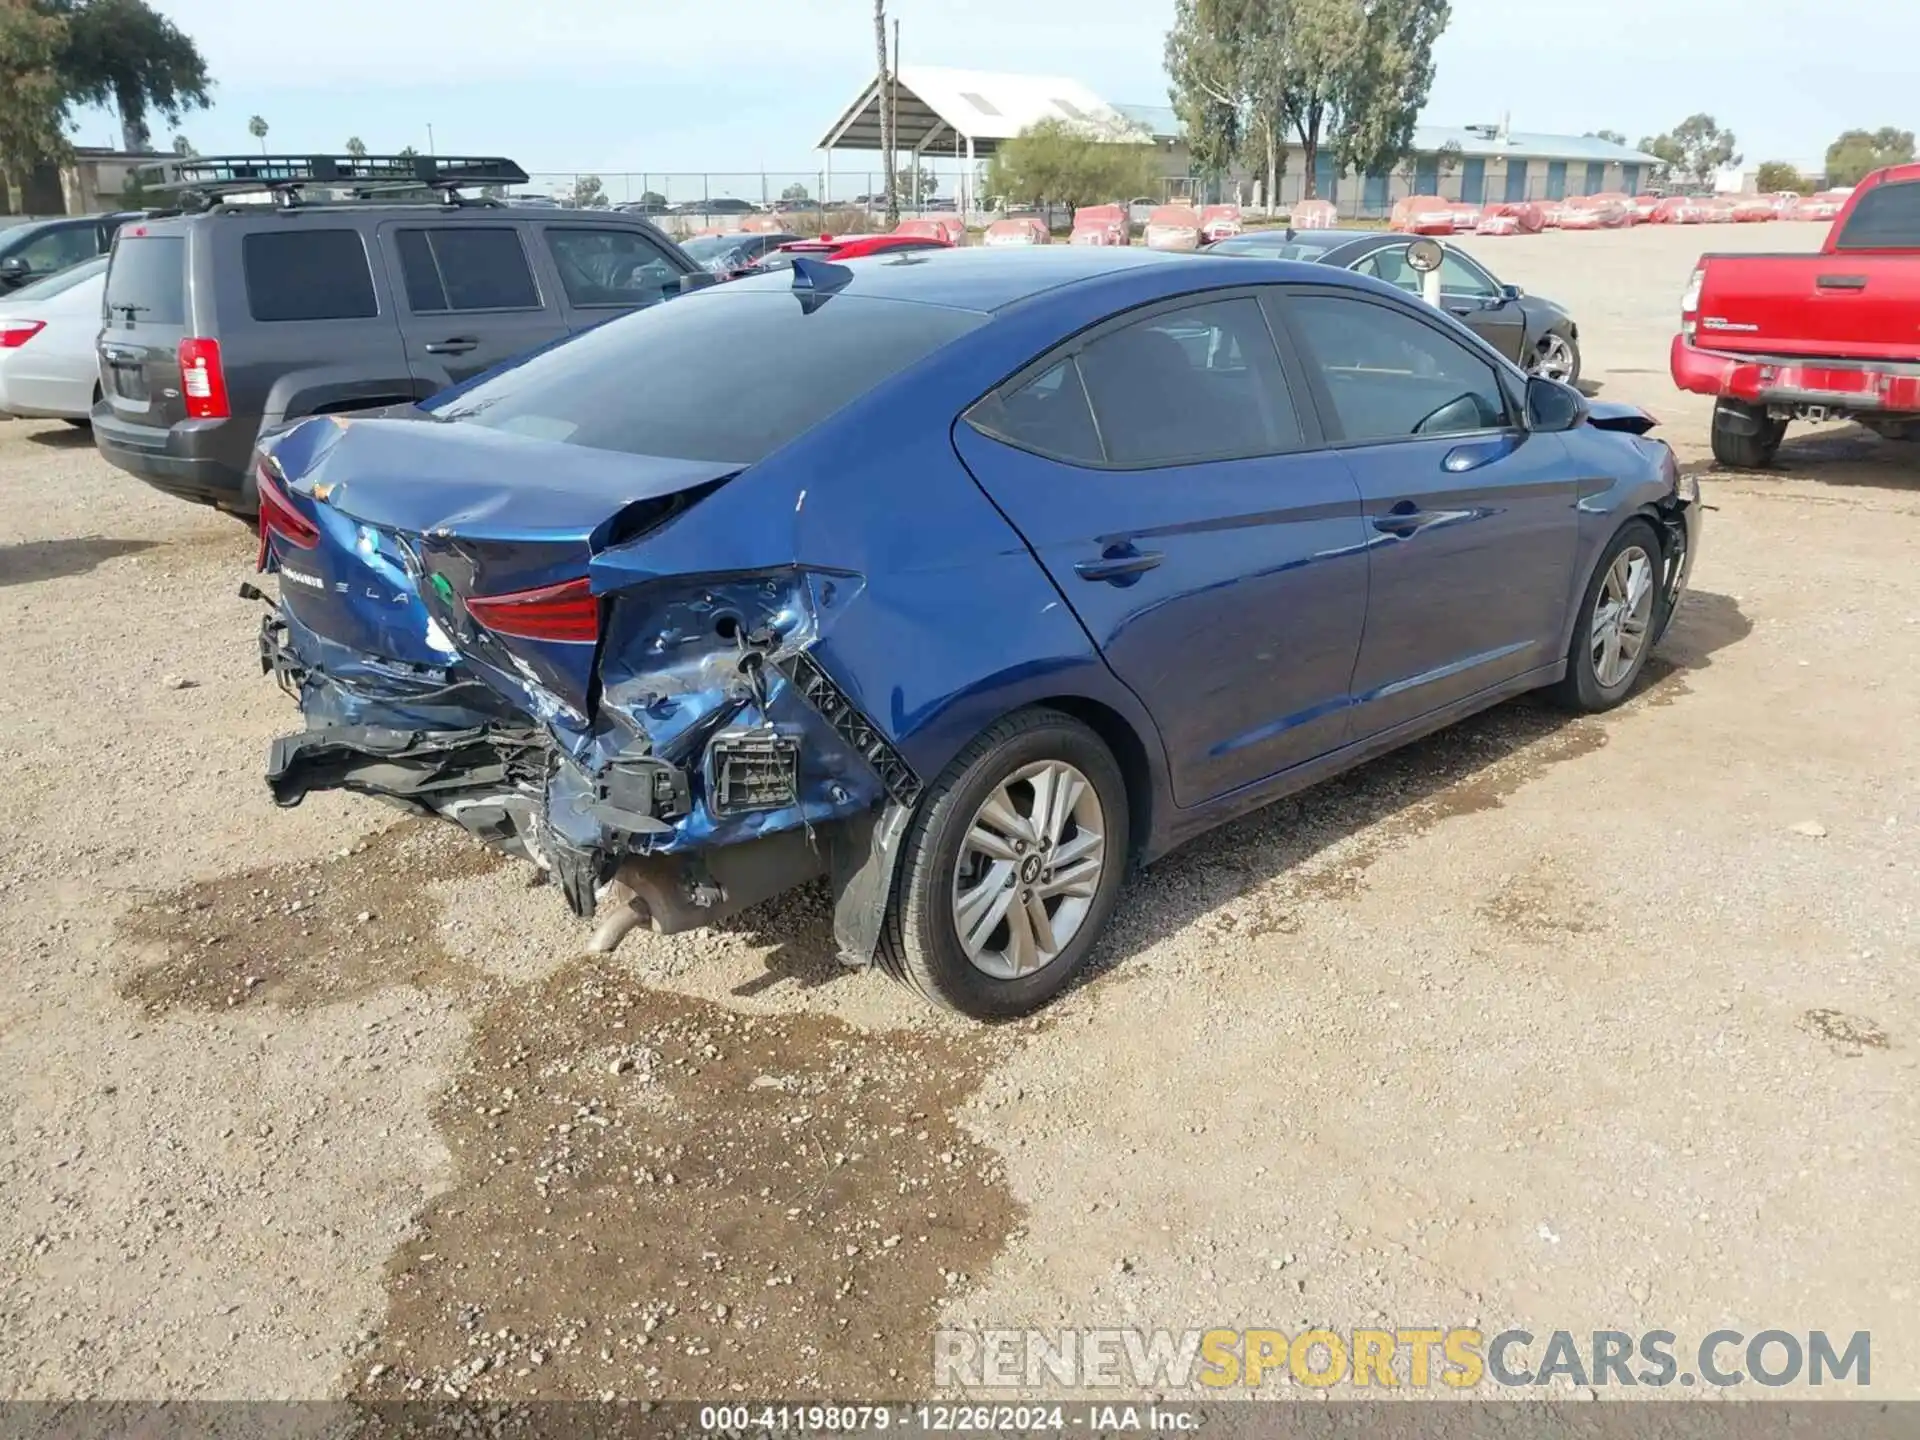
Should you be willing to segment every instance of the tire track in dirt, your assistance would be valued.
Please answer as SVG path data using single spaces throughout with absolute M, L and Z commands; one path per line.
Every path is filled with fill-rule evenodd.
M 355 1345 L 341 1389 L 358 1399 L 668 1398 L 743 1394 L 884 1396 L 924 1389 L 936 1310 L 983 1273 L 1022 1219 L 995 1153 L 963 1131 L 956 1117 L 1008 1040 L 955 1025 L 864 1033 L 826 1014 L 753 1015 L 644 986 L 614 957 L 576 956 L 535 982 L 509 983 L 453 956 L 441 942 L 441 903 L 430 886 L 500 869 L 497 859 L 449 829 L 406 822 L 325 859 L 201 881 L 139 907 L 122 926 L 148 952 L 122 983 L 122 995 L 149 1013 L 269 1006 L 297 1012 L 400 983 L 452 991 L 473 1020 L 468 1047 L 434 1113 L 455 1169 L 387 1265 L 388 1316 Z

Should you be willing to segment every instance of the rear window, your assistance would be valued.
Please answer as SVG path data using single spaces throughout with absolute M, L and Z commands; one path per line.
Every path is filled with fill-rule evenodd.
M 250 233 L 243 237 L 242 258 L 250 313 L 255 320 L 266 322 L 369 318 L 379 313 L 367 254 L 359 232 L 351 229 L 301 229 Z
M 405 229 L 395 232 L 410 309 L 416 314 L 475 310 L 540 308 L 540 296 L 518 232 L 511 227 L 483 228 L 460 226 L 433 230 Z
M 757 462 L 895 374 L 988 320 L 982 313 L 848 295 L 804 299 L 784 289 L 738 289 L 728 286 L 694 297 L 676 298 L 595 328 L 429 408 L 444 418 L 595 449 L 746 465 Z
M 134 236 L 123 230 L 114 244 L 105 291 L 105 306 L 110 319 L 170 326 L 186 325 L 186 242 L 181 236 Z
M 1887 249 L 1920 248 L 1920 182 L 1903 182 L 1878 185 L 1860 197 L 1837 242 L 1837 249 Z

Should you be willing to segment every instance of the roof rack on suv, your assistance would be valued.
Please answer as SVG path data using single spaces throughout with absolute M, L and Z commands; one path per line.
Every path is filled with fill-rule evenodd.
M 231 196 L 249 192 L 269 191 L 279 205 L 291 207 L 301 203 L 299 192 L 308 185 L 346 190 L 363 199 L 384 191 L 425 189 L 439 192 L 448 203 L 461 203 L 457 191 L 464 187 L 501 187 L 527 184 L 529 176 L 516 162 L 500 157 L 470 157 L 313 155 L 309 156 L 237 156 L 193 157 L 167 161 L 139 172 L 143 184 L 151 190 L 178 194 L 184 208 L 207 209 Z

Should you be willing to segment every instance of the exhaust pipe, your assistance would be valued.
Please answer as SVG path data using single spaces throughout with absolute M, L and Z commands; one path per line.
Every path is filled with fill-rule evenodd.
M 796 829 L 709 851 L 698 857 L 669 854 L 628 856 L 602 891 L 597 913 L 604 915 L 588 945 L 590 953 L 611 954 L 633 930 L 646 926 L 653 934 L 670 935 L 707 926 L 827 873 L 826 859 L 805 829 Z

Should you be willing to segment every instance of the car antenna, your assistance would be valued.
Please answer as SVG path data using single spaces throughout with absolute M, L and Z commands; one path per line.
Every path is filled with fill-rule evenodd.
M 793 290 L 825 295 L 841 289 L 853 278 L 853 272 L 845 266 L 795 253 L 792 263 L 793 279 L 792 286 Z

